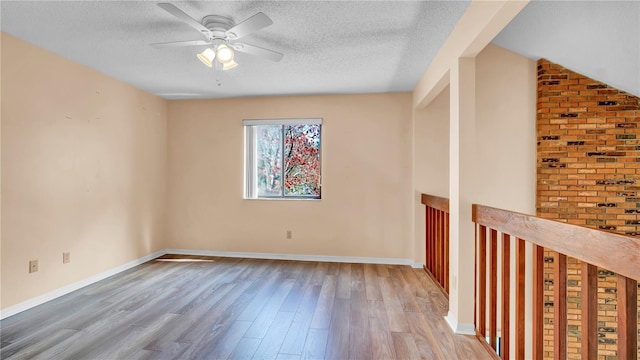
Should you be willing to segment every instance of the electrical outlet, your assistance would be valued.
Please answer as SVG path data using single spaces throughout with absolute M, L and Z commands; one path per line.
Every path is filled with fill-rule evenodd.
M 69 263 L 70 261 L 70 252 L 63 252 L 63 255 L 62 260 L 63 264 Z
M 33 273 L 38 271 L 38 260 L 31 260 L 29 263 L 29 273 Z
M 286 238 L 288 239 L 292 239 L 292 232 L 291 230 L 287 230 L 286 234 Z

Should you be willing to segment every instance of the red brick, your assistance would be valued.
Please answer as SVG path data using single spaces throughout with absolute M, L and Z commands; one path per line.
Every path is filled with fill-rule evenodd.
M 625 212 L 636 210 L 640 199 L 640 150 L 635 147 L 640 146 L 640 98 L 579 74 L 543 59 L 538 61 L 537 133 L 539 144 L 537 150 L 538 162 L 537 215 L 543 218 L 624 233 L 640 233 L 640 225 L 625 223 L 630 220 L 640 220 L 640 214 Z M 600 290 L 599 295 L 600 326 L 616 328 L 615 295 Z M 546 308 L 543 316 L 545 320 L 543 345 L 545 358 L 553 359 L 553 346 L 552 309 Z M 616 358 L 616 344 L 598 344 L 599 359 Z M 569 324 L 580 326 L 580 304 L 574 301 L 569 303 Z M 579 336 L 571 333 L 568 339 L 569 359 L 579 358 Z M 568 269 L 570 280 L 579 280 L 580 263 L 571 259 Z M 558 158 L 565 168 L 543 168 L 542 158 Z M 608 277 L 599 280 L 599 287 L 615 287 L 615 277 Z M 580 286 L 570 286 L 568 298 L 580 298 Z M 545 285 L 545 301 L 552 301 L 552 285 Z M 552 264 L 545 264 L 545 277 L 552 277 Z M 601 333 L 599 337 L 616 340 L 616 333 Z M 558 136 L 559 140 L 542 140 L 541 136 Z M 629 179 L 637 180 L 632 184 L 617 181 Z M 599 101 L 611 101 L 616 103 L 599 105 Z M 557 85 L 548 85 L 550 80 L 560 81 Z M 636 138 L 624 138 L 620 135 L 636 135 Z M 578 145 L 567 142 L 585 142 Z M 544 256 L 552 255 L 547 251 Z

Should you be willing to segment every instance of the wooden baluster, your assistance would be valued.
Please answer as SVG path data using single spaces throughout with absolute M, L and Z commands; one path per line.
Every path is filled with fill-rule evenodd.
M 544 248 L 533 244 L 533 299 L 532 303 L 533 309 L 533 319 L 532 342 L 533 346 L 532 350 L 533 360 L 543 360 L 543 325 L 544 321 L 543 317 L 544 307 Z
M 444 243 L 445 231 L 444 227 L 445 219 L 445 211 L 440 211 L 439 227 L 440 231 L 440 236 L 438 240 L 439 242 L 439 252 L 438 254 L 440 261 L 439 281 L 443 289 L 445 289 L 445 283 L 444 274 L 445 270 L 444 247 Z
M 437 247 L 438 237 L 437 230 L 438 232 L 437 225 L 437 218 L 439 210 L 435 209 L 434 210 L 433 226 L 434 228 L 434 239 L 433 258 L 434 270 L 433 274 L 435 279 L 437 279 Z
M 491 229 L 490 232 L 490 292 L 489 319 L 489 342 L 491 347 L 495 350 L 497 349 L 497 230 Z
M 637 325 L 637 281 L 618 274 L 617 277 L 617 310 L 618 320 L 617 324 L 618 340 L 618 359 L 635 359 L 637 355 L 638 328 Z
M 437 209 L 435 211 L 434 227 L 435 229 L 434 246 L 434 269 L 433 276 L 437 283 L 441 285 L 439 278 L 440 268 L 441 264 L 440 263 L 439 253 L 440 247 L 440 236 L 441 236 L 439 223 L 440 221 L 440 215 L 441 211 Z
M 431 208 L 427 206 L 426 229 L 426 241 L 427 245 L 426 256 L 426 266 L 429 271 L 431 271 L 430 255 L 431 249 L 431 229 L 430 225 L 431 219 Z
M 424 263 L 424 269 L 427 270 L 428 268 L 428 219 L 428 208 L 429 207 L 425 206 L 425 250 L 424 256 L 425 254 Z
M 479 334 L 478 330 L 479 326 L 478 311 L 479 302 L 478 304 L 478 297 L 479 279 L 478 277 L 479 259 L 478 255 L 479 251 L 479 241 L 478 228 L 479 228 L 478 224 L 474 222 L 474 295 L 474 312 L 473 316 L 476 335 Z
M 479 268 L 478 269 L 478 323 L 479 331 L 483 339 L 486 337 L 486 264 L 486 227 L 480 224 L 479 229 L 478 259 Z
M 431 218 L 430 225 L 431 233 L 430 235 L 431 239 L 430 260 L 431 267 L 430 268 L 431 273 L 433 276 L 435 269 L 435 243 L 436 239 L 435 232 L 436 234 L 435 223 L 435 214 L 436 210 L 435 208 L 431 208 Z
M 566 360 L 567 356 L 567 259 L 566 255 L 556 252 L 554 256 L 554 360 Z
M 501 340 L 500 344 L 501 344 L 500 354 L 502 359 L 509 359 L 510 343 L 510 250 L 510 243 L 511 239 L 510 235 L 503 233 L 502 236 L 502 284 L 502 292 L 501 296 L 502 300 L 502 307 Z
M 598 283 L 597 272 L 597 267 L 582 261 L 581 274 L 581 296 L 582 300 L 581 309 L 581 325 L 582 329 L 581 338 L 581 356 L 582 360 L 597 359 L 597 348 L 598 344 L 597 339 L 597 287 Z
M 515 327 L 516 331 L 515 338 L 515 358 L 519 360 L 524 359 L 525 349 L 525 274 L 526 258 L 525 241 L 517 237 L 516 244 L 517 242 L 516 259 L 516 297 L 515 304 L 516 310 Z
M 444 227 L 445 231 L 444 242 L 444 261 L 445 259 L 444 268 L 444 275 L 445 291 L 448 295 L 449 291 L 449 214 L 447 211 L 445 214 L 445 222 Z
M 425 225 L 424 230 L 425 228 L 424 242 L 425 246 L 424 251 L 425 258 L 424 256 L 424 264 L 423 268 L 427 271 L 428 257 L 428 211 L 428 207 L 425 206 L 425 214 L 424 218 L 425 222 Z
M 424 268 L 426 271 L 428 267 L 427 265 L 429 262 L 429 209 L 426 205 L 424 208 Z

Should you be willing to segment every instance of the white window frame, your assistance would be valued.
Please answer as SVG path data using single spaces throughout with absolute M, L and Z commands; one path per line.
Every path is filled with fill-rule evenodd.
M 322 130 L 323 118 L 295 118 L 293 119 L 243 119 L 244 135 L 244 199 L 255 200 L 320 200 L 322 196 Z M 284 191 L 282 196 L 266 197 L 259 197 L 257 194 L 257 175 L 255 172 L 255 163 L 257 156 L 257 150 L 255 146 L 257 140 L 257 136 L 256 132 L 252 131 L 252 126 L 265 126 L 268 125 L 320 125 L 320 196 L 316 197 L 306 196 L 284 196 Z M 283 160 L 283 169 L 284 167 L 284 157 Z M 284 145 L 282 149 L 284 152 Z

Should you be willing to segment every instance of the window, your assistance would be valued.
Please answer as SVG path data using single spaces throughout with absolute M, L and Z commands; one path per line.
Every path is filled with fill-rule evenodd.
M 321 131 L 322 119 L 283 119 L 279 120 L 244 120 L 243 124 L 245 128 L 245 198 L 292 198 L 319 199 L 321 195 Z

